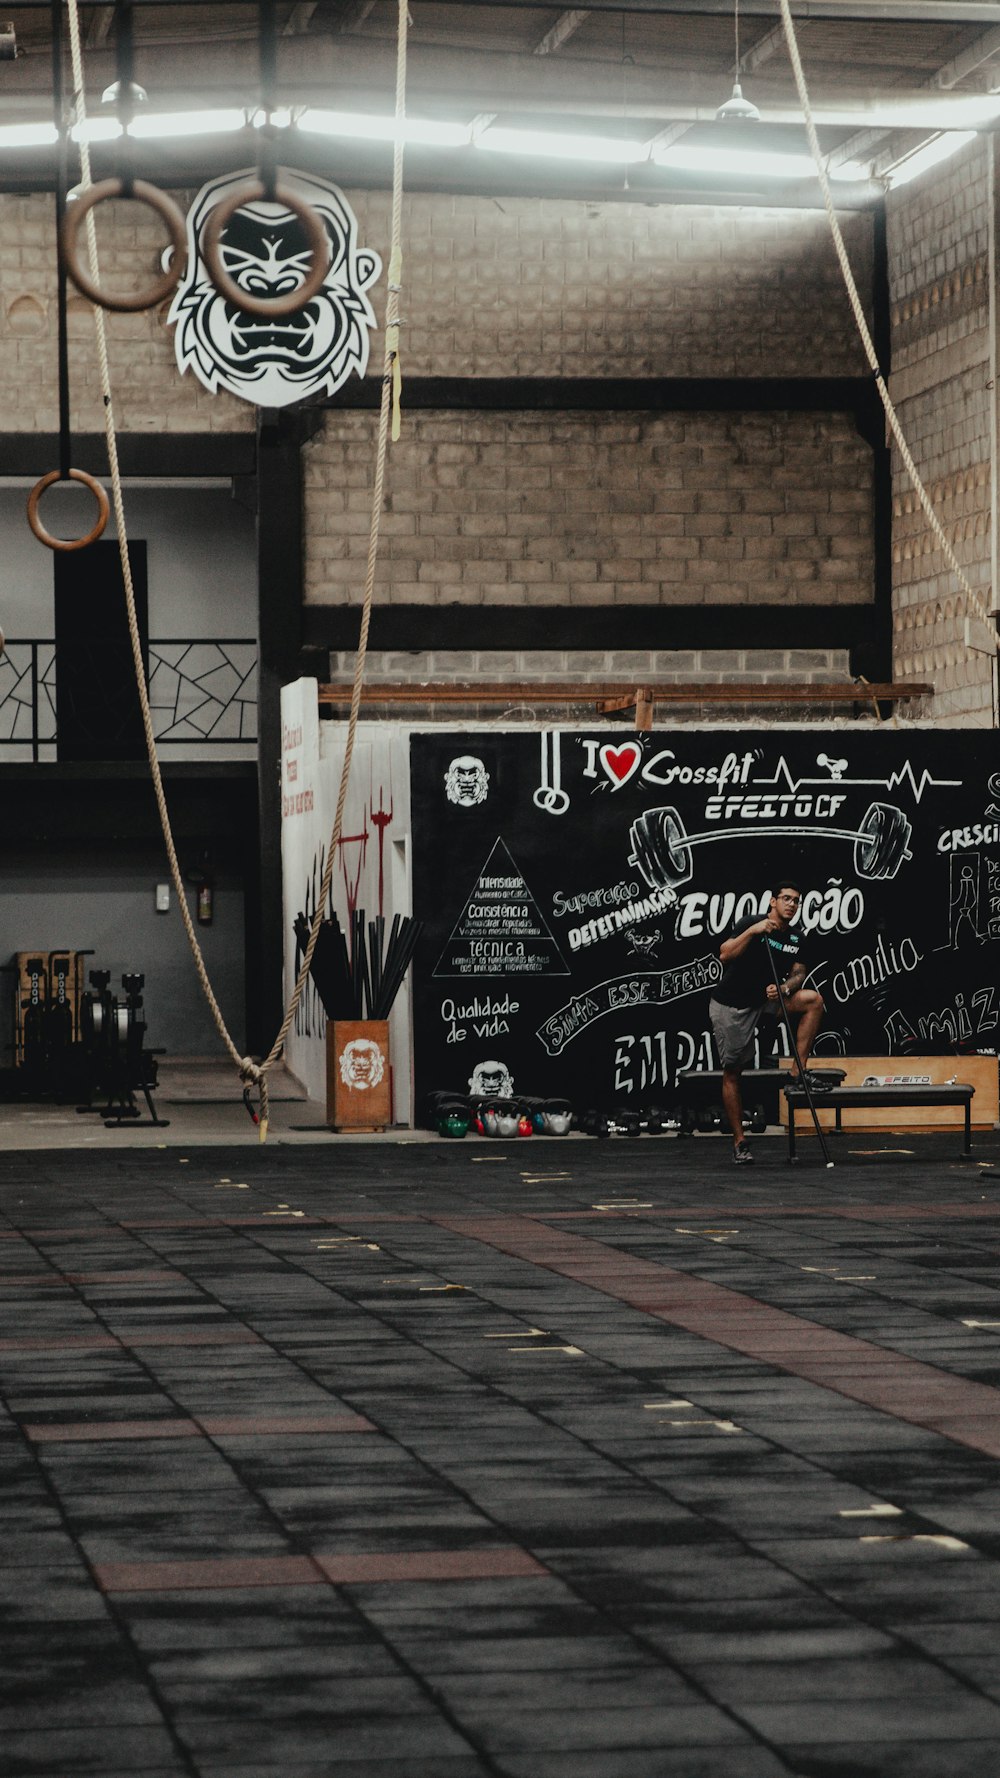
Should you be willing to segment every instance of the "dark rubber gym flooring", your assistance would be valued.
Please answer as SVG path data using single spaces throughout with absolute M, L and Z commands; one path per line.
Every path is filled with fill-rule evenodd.
M 0 1774 L 117 1778 L 766 1778 L 990 1778 L 1000 1770 L 1000 1175 L 1000 1137 L 979 1137 L 979 1164 L 961 1164 L 956 1137 L 845 1137 L 827 1173 L 810 1142 L 793 1170 L 778 1136 L 757 1141 L 754 1169 L 733 1169 L 720 1139 L 466 1141 L 8 1154 L 0 1163 L 0 1424 L 4 1554 Z

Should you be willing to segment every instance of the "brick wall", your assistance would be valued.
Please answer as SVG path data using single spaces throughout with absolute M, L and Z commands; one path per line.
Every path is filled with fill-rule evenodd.
M 991 332 L 994 325 L 989 282 L 991 207 L 989 139 L 980 139 L 961 155 L 887 199 L 893 353 L 890 391 L 907 443 L 948 540 L 971 586 L 991 604 L 991 558 L 993 546 Z M 898 451 L 893 452 L 893 585 L 894 669 L 897 676 L 931 679 L 939 690 L 924 713 L 980 727 L 993 721 L 993 665 L 990 655 L 970 651 L 966 643 L 967 600 L 919 504 Z
M 870 452 L 843 417 L 785 412 L 767 415 L 411 414 L 391 455 L 376 597 L 385 604 L 635 604 L 866 603 L 872 596 Z M 376 420 L 369 414 L 333 412 L 305 452 L 307 539 L 306 602 L 355 603 L 363 588 L 370 512 L 369 481 Z

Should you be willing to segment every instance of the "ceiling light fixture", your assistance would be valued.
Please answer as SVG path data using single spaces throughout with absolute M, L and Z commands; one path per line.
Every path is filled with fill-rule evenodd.
M 725 123 L 738 122 L 760 122 L 760 112 L 752 103 L 744 98 L 739 80 L 740 68 L 739 23 L 739 0 L 734 0 L 734 25 L 735 47 L 734 80 L 732 95 L 716 112 L 716 121 Z
M 126 86 L 126 94 L 128 103 L 133 111 L 141 105 L 148 103 L 148 93 L 141 85 L 134 81 L 127 81 Z M 117 79 L 102 92 L 100 104 L 117 109 L 120 101 L 121 83 Z

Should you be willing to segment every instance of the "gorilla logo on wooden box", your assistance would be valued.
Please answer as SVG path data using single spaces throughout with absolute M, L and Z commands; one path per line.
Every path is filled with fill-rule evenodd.
M 172 300 L 167 322 L 176 323 L 175 352 L 181 373 L 191 369 L 212 394 L 221 389 L 261 407 L 278 407 L 337 390 L 353 372 L 364 376 L 369 354 L 369 333 L 377 321 L 366 292 L 382 271 L 379 254 L 357 243 L 357 220 L 339 187 L 298 172 L 282 171 L 282 181 L 309 203 L 322 219 L 330 239 L 330 267 L 318 294 L 298 312 L 280 319 L 261 319 L 242 312 L 215 290 L 201 256 L 201 236 L 211 210 L 255 176 L 246 169 L 209 182 L 200 190 L 187 215 L 188 266 Z M 302 222 L 282 204 L 259 199 L 239 209 L 224 228 L 220 250 L 225 269 L 235 283 L 261 299 L 282 296 L 304 280 L 311 260 Z

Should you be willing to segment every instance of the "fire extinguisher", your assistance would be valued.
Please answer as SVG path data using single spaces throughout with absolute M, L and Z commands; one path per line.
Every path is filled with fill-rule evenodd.
M 214 881 L 209 852 L 204 852 L 199 868 L 186 872 L 186 880 L 197 889 L 196 908 L 197 923 L 207 927 L 213 923 L 214 911 Z

